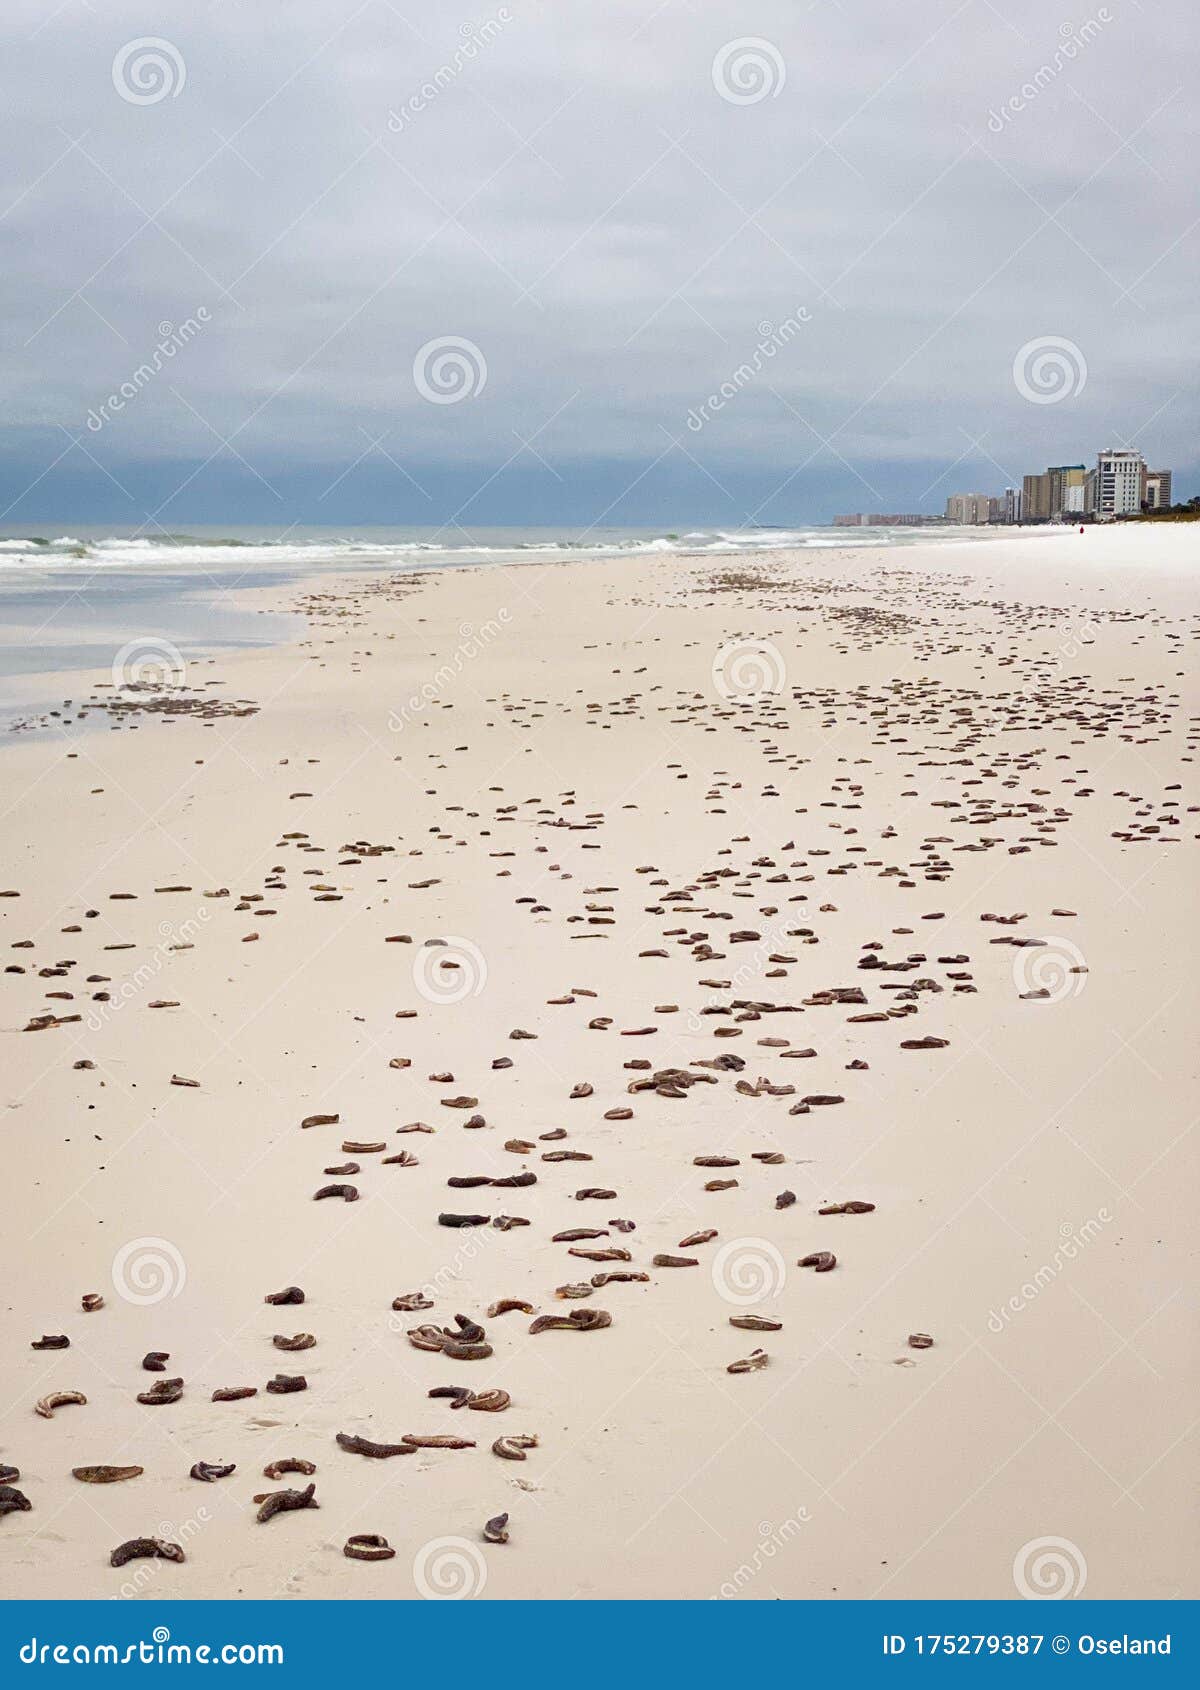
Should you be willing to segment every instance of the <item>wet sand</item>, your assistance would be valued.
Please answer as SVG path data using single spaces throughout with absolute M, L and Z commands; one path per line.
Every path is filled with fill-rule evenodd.
M 63 678 L 66 725 L 0 747 L 0 1035 L 7 1177 L 0 1460 L 29 1506 L 0 1514 L 0 1573 L 8 1596 L 996 1597 L 1066 1588 L 1099 1598 L 1196 1596 L 1189 1448 L 1196 1416 L 1194 1233 L 1197 529 L 1138 526 L 903 549 L 624 559 L 315 582 L 262 602 L 309 618 L 298 644 L 189 662 L 181 685 L 120 695 L 82 675 Z M 314 1502 L 259 1522 L 254 1497 L 312 1483 Z M 180 1545 L 186 1558 L 109 1561 L 118 1545 L 145 1536 Z M 352 1534 L 382 1534 L 395 1557 L 365 1561 L 342 1552 Z M 110 1484 L 72 1477 L 94 1463 L 144 1469 Z M 376 1459 L 339 1446 L 337 1434 L 401 1447 Z M 441 1387 L 508 1394 L 456 1408 Z M 41 1415 L 34 1404 L 59 1390 L 87 1396 Z M 316 1471 L 264 1477 L 284 1457 Z

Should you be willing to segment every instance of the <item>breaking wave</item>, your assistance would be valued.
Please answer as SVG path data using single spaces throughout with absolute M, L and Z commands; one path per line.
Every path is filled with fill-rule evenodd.
M 202 570 L 235 568 L 251 573 L 258 567 L 316 572 L 323 568 L 414 567 L 492 559 L 670 553 L 744 554 L 785 549 L 881 546 L 937 536 L 929 530 L 813 528 L 697 529 L 680 533 L 607 535 L 593 539 L 588 532 L 565 538 L 489 532 L 486 540 L 411 538 L 367 538 L 351 535 L 316 538 L 270 540 L 257 536 L 137 535 L 84 539 L 68 534 L 55 537 L 34 535 L 0 538 L 0 570 L 46 571 L 198 567 Z

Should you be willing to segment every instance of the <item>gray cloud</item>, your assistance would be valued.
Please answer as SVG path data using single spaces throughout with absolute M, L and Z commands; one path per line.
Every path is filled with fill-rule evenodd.
M 836 0 L 482 2 L 471 13 L 441 0 L 291 0 L 286 9 L 165 0 L 144 4 L 8 0 L 0 61 L 9 136 L 0 163 L 5 355 L 0 449 L 6 505 L 52 509 L 56 484 L 88 468 L 62 431 L 68 428 L 139 504 L 185 478 L 192 493 L 232 469 L 286 489 L 289 464 L 311 465 L 337 509 L 354 511 L 359 459 L 405 488 L 394 458 L 431 496 L 404 491 L 437 520 L 492 475 L 565 508 L 555 476 L 575 475 L 590 499 L 631 480 L 664 452 L 702 488 L 755 504 L 780 485 L 798 490 L 797 516 L 824 515 L 823 482 L 867 508 L 904 478 L 909 504 L 931 506 L 958 482 L 998 487 L 1027 470 L 1126 440 L 1181 471 L 1194 466 L 1197 204 L 1184 118 L 1196 80 L 1194 15 L 1178 0 L 1147 8 L 1122 0 L 1053 17 L 1035 0 Z M 467 338 L 486 361 L 486 386 L 461 404 L 430 404 L 412 380 L 418 349 L 443 335 Z M 1045 335 L 1069 339 L 1087 362 L 1087 383 L 1058 404 L 1031 404 L 1012 379 L 1017 350 Z M 114 87 L 113 58 L 145 35 L 166 40 L 185 70 L 179 92 L 137 105 Z M 738 104 L 714 87 L 714 58 L 749 37 L 774 91 Z M 203 307 L 211 318 L 96 430 L 86 420 Z M 733 395 L 688 425 L 724 382 Z

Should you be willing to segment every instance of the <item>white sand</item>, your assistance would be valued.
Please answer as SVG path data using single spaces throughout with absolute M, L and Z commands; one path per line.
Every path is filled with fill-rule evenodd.
M 437 572 L 391 597 L 381 582 L 317 584 L 325 608 L 304 645 L 192 664 L 188 682 L 262 709 L 206 727 L 188 718 L 5 744 L 0 921 L 0 1013 L 7 1180 L 0 1455 L 33 1508 L 0 1518 L 0 1583 L 8 1596 L 410 1596 L 441 1577 L 495 1597 L 1006 1597 L 1042 1563 L 1034 1539 L 1066 1539 L 1067 1575 L 1094 1597 L 1196 1596 L 1189 1443 L 1196 1416 L 1194 1044 L 1197 781 L 1186 738 L 1198 712 L 1191 660 L 1200 529 L 1145 526 L 904 549 L 727 560 L 763 586 L 703 591 L 723 562 L 675 557 Z M 553 1288 L 600 1271 L 550 1234 L 620 1216 L 638 1225 L 611 1237 L 651 1279 L 556 1303 Z M 284 1455 L 312 1459 L 320 1509 L 254 1522 L 263 1464 Z M 633 1058 L 664 1068 L 731 1052 L 747 1064 L 677 1098 L 626 1093 Z M 487 1325 L 493 1358 L 457 1362 L 410 1347 L 405 1329 L 461 1311 Z M 479 1446 L 370 1462 L 335 1447 L 340 1430 L 381 1439 L 453 1431 Z M 413 979 L 437 936 L 467 941 L 462 1002 L 430 1002 Z M 528 1317 L 484 1313 L 503 1295 L 549 1310 L 609 1309 L 610 1329 L 527 1336 Z M 114 1256 L 165 1239 L 168 1282 L 142 1304 L 113 1288 Z M 735 999 L 798 1005 L 824 988 L 860 986 L 869 1001 L 738 1020 L 696 1012 Z M 765 1268 L 773 1334 L 733 1330 L 730 1276 Z M 726 641 L 770 642 L 722 661 L 727 682 L 765 663 L 779 692 L 726 702 L 712 669 Z M 188 1561 L 107 1566 L 111 1548 L 146 1532 L 183 1542 Z M 507 1413 L 455 1412 L 425 1392 L 442 1383 L 510 1391 Z M 152 1348 L 187 1385 L 177 1405 L 139 1406 Z M 361 1202 L 312 1202 L 324 1168 L 354 1159 Z M 447 1231 L 438 1211 L 523 1214 L 529 1228 Z M 396 1559 L 363 1566 L 340 1553 L 351 1531 L 385 1533 Z M 537 1172 L 530 1190 L 447 1190 L 448 1176 Z M 79 1463 L 140 1463 L 143 1477 L 100 1488 L 71 1478 Z M 651 1257 L 710 1227 L 695 1268 L 652 1269 Z M 413 1151 L 418 1168 L 341 1153 L 344 1138 Z M 495 1458 L 490 1441 L 512 1431 L 540 1437 L 523 1466 Z M 859 1025 L 922 978 L 911 1016 Z M 42 1420 L 33 1402 L 55 1388 L 89 1397 Z M 889 963 L 924 956 L 909 973 L 858 970 L 868 943 Z M 424 1285 L 434 1309 L 394 1316 L 391 1298 Z M 741 1096 L 734 1083 L 763 1075 L 796 1096 Z M 521 1156 L 502 1146 L 561 1127 L 569 1137 Z M 305 1373 L 305 1394 L 264 1394 L 276 1371 Z M 508 1545 L 480 1545 L 484 1520 L 510 1512 Z M 771 1365 L 739 1378 L 725 1365 L 761 1345 Z M 213 1485 L 187 1477 L 195 1460 L 238 1464 Z M 345 865 L 342 846 L 365 839 L 396 851 Z M 84 1019 L 34 1034 L 20 1029 L 47 1010 Z M 848 606 L 914 619 L 884 626 L 846 620 Z M 289 1356 L 270 1337 L 305 1330 L 317 1347 Z M 268 1308 L 263 1295 L 294 1282 L 305 1306 Z M 213 1388 L 253 1383 L 257 1398 L 213 1405 Z M 817 1217 L 821 1204 L 873 1201 L 867 1215 Z M 485 1130 L 439 1099 L 476 1096 Z M 844 1104 L 788 1114 L 808 1094 L 842 1094 Z M 795 1264 L 818 1248 L 839 1258 L 822 1276 Z M 40 1333 L 68 1333 L 68 1351 L 31 1351 Z M 901 1051 L 902 1038 L 948 1038 L 947 1049 Z M 740 1158 L 728 1173 L 692 1165 L 716 1152 Z M 337 1111 L 341 1124 L 300 1131 L 306 1114 Z M 541 1152 L 564 1147 L 595 1160 L 545 1164 Z M 616 1189 L 612 1201 L 572 1201 L 589 1184 Z M 763 1037 L 818 1051 L 789 1061 Z

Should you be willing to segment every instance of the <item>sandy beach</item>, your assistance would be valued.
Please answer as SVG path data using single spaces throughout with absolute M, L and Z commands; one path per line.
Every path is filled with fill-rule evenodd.
M 706 558 L 660 555 L 316 580 L 259 599 L 307 618 L 298 643 L 189 662 L 180 685 L 118 693 L 107 673 L 65 676 L 46 702 L 71 720 L 0 746 L 0 1011 L 7 1188 L 0 1466 L 27 1504 L 0 1517 L 0 1576 L 10 1597 L 1002 1598 L 1067 1584 L 1090 1597 L 1195 1597 L 1198 1546 L 1189 1470 L 1196 1415 L 1195 1104 L 1197 781 L 1196 526 L 1126 525 L 907 547 Z M 117 1545 L 146 1536 L 181 1546 L 186 1559 L 109 1560 Z M 313 1484 L 312 1502 L 259 1522 L 257 1497 Z M 382 1534 L 395 1556 L 365 1563 L 342 1553 L 351 1534 Z M 106 1484 L 72 1476 L 95 1464 L 143 1470 Z M 338 1434 L 397 1448 L 381 1458 L 338 1446 Z

